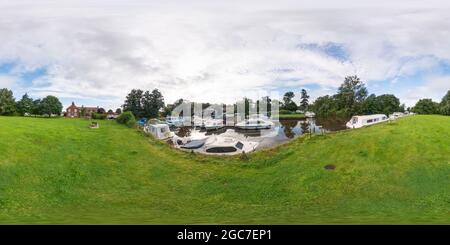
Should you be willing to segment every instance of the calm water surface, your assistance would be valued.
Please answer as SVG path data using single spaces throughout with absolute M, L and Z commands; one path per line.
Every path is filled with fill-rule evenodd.
M 274 128 L 259 130 L 248 130 L 236 129 L 233 127 L 227 127 L 217 130 L 205 131 L 207 130 L 199 130 L 207 135 L 219 135 L 225 133 L 239 139 L 259 142 L 258 148 L 265 148 L 274 146 L 286 142 L 306 133 L 314 133 L 316 134 L 324 132 L 337 131 L 346 129 L 344 120 L 330 119 L 321 119 L 310 118 L 306 119 L 297 119 L 281 120 L 275 124 Z M 192 127 L 183 127 L 174 131 L 176 135 L 181 137 L 188 136 L 193 129 Z

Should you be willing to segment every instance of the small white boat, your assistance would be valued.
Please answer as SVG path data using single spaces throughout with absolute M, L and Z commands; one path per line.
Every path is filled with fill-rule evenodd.
M 172 139 L 174 146 L 184 149 L 197 149 L 203 146 L 208 138 L 210 136 L 206 136 L 205 132 L 202 133 L 198 131 L 194 130 L 192 131 L 191 131 L 190 135 L 185 137 L 180 137 L 175 135 Z
M 148 125 L 144 126 L 144 131 L 145 133 L 153 135 L 156 138 L 162 140 L 170 138 L 174 136 L 174 133 L 170 131 L 169 125 L 165 124 L 146 124 Z
M 313 112 L 308 111 L 306 112 L 305 113 L 305 117 L 310 118 L 311 118 L 315 117 L 315 113 Z
M 219 129 L 224 127 L 223 120 L 221 119 L 210 119 L 205 121 L 204 126 L 206 130 L 214 130 Z
M 390 115 L 389 114 L 389 119 L 393 119 L 394 120 L 396 119 L 404 116 L 408 114 L 405 114 L 401 112 L 395 112 L 393 113 Z
M 166 122 L 168 126 L 169 124 L 169 127 L 179 127 L 183 126 L 184 120 L 180 117 L 175 117 L 169 116 L 167 117 L 166 118 Z
M 269 121 L 270 120 L 256 119 L 249 119 L 238 123 L 234 126 L 237 128 L 244 129 L 268 129 L 272 127 L 274 125 L 273 122 Z
M 373 115 L 355 116 L 354 116 L 346 123 L 346 127 L 349 128 L 361 128 L 361 127 L 375 124 L 387 121 L 389 120 L 387 116 L 383 114 L 377 114 Z
M 245 152 L 246 153 L 251 152 L 255 150 L 259 143 L 258 142 L 239 140 L 231 137 L 227 137 L 219 135 L 214 135 L 207 139 L 205 143 L 200 152 L 206 154 L 232 155 L 241 153 Z

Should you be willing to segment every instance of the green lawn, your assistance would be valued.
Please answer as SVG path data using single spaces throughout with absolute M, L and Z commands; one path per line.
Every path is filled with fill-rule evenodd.
M 136 224 L 149 223 L 161 224 L 186 223 L 258 223 L 271 224 L 338 223 L 450 223 L 450 117 L 438 116 L 413 116 L 365 128 L 318 136 L 300 138 L 277 148 L 250 154 L 250 160 L 242 161 L 238 158 L 204 156 L 173 150 L 169 146 L 146 137 L 136 130 L 109 121 L 100 121 L 100 129 L 89 129 L 87 120 L 0 117 L 0 223 L 132 223 Z M 324 170 L 326 164 L 335 164 L 336 170 Z

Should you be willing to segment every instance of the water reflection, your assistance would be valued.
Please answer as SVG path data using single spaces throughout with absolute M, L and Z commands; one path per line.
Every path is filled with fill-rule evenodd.
M 207 135 L 219 135 L 225 133 L 225 132 L 230 133 L 229 129 L 232 129 L 232 134 L 238 137 L 245 138 L 249 138 L 253 141 L 258 141 L 259 145 L 258 148 L 270 147 L 293 139 L 303 134 L 311 133 L 316 134 L 324 132 L 335 131 L 346 129 L 344 120 L 328 119 L 319 119 L 309 118 L 300 120 L 298 119 L 281 120 L 275 123 L 274 127 L 270 129 L 256 130 L 250 130 L 236 129 L 233 127 L 225 127 L 217 130 L 207 131 L 199 128 L 195 129 L 205 133 Z M 179 137 L 189 136 L 191 132 L 195 128 L 189 127 L 183 127 L 175 130 L 176 135 L 181 136 Z
M 298 133 L 294 132 L 294 131 L 298 124 L 298 121 L 292 120 L 286 120 L 284 121 L 280 121 L 281 125 L 281 127 L 285 136 L 290 139 L 294 138 Z

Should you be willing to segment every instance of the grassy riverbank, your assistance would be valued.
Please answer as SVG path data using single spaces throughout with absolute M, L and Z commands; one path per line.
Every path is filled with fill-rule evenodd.
M 291 114 L 279 114 L 278 119 L 302 119 L 306 118 L 304 114 L 302 113 L 293 113 Z
M 300 138 L 277 148 L 250 154 L 248 162 L 235 157 L 211 157 L 177 151 L 136 131 L 110 121 L 100 121 L 100 129 L 89 129 L 87 120 L 0 117 L 0 223 L 158 223 L 266 223 L 270 224 L 313 223 L 450 223 L 450 117 L 438 116 L 412 116 L 389 123 L 319 136 Z M 336 166 L 335 170 L 323 169 L 328 163 Z

